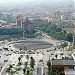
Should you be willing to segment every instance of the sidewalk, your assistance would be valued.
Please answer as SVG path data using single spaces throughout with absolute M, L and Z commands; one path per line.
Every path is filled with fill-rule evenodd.
M 75 70 L 73 69 L 66 69 L 64 70 L 65 74 L 66 75 L 75 75 Z

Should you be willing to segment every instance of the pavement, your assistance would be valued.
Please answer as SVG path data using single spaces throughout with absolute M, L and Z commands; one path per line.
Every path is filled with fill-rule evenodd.
M 73 69 L 66 69 L 64 70 L 65 74 L 66 75 L 75 75 L 75 70 Z
M 43 60 L 44 64 L 44 66 L 40 66 L 41 70 L 41 74 L 43 75 L 43 72 L 44 68 L 47 68 L 47 62 L 49 59 L 50 56 L 50 59 L 55 58 L 56 60 L 55 55 L 57 54 L 58 55 L 57 59 L 61 59 L 63 57 L 59 54 L 63 53 L 63 50 L 62 49 L 58 49 L 57 46 L 60 46 L 61 43 L 63 43 L 63 41 L 56 40 L 49 36 L 45 34 L 42 35 L 44 35 L 43 39 L 38 40 L 40 39 L 25 39 L 29 41 L 30 40 L 31 41 L 32 40 L 36 41 L 34 40 L 39 41 L 37 40 L 42 41 L 40 40 L 48 42 L 52 44 L 53 44 L 53 46 L 49 48 L 43 49 L 39 49 L 35 50 L 35 54 L 29 54 L 29 55 L 34 57 L 35 61 L 38 62 L 36 66 L 37 66 L 36 71 L 37 71 L 38 65 L 39 63 L 40 65 L 39 60 Z M 12 54 L 10 58 L 8 59 L 12 62 L 10 63 L 13 64 L 15 63 L 15 65 L 17 61 L 18 63 L 18 57 L 23 54 L 15 54 L 12 52 L 15 51 L 15 50 L 19 52 L 19 49 L 15 48 L 13 45 L 16 41 L 7 42 L 7 40 L 5 44 L 1 44 L 1 48 L 6 47 L 10 48 L 8 49 L 10 50 L 5 52 L 8 53 L 11 53 Z M 26 60 L 26 58 L 22 58 L 22 59 L 23 64 Z M 64 56 L 65 56 L 67 55 L 67 57 L 69 52 L 65 53 L 67 52 L 64 52 Z M 23 40 L 19 40 L 16 42 L 25 41 Z M 10 51 L 11 49 L 14 51 Z M 56 50 L 53 49 L 56 48 Z M 47 71 L 44 72 L 47 73 Z M 5 51 L 2 52 L 4 53 Z M 9 47 L 10 46 L 12 47 Z M 37 53 L 38 52 L 40 53 Z M 16 57 L 16 58 L 15 59 L 15 57 Z M 43 64 L 42 63 L 42 65 L 43 65 Z

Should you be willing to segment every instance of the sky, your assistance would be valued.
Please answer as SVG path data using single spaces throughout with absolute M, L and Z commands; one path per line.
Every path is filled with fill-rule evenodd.
M 0 3 L 9 3 L 10 2 L 10 3 L 16 3 L 17 2 L 19 3 L 19 2 L 47 2 L 47 1 L 57 1 L 57 0 L 0 0 Z M 60 1 L 60 0 L 59 0 Z M 61 0 L 62 1 L 62 0 Z M 74 1 L 75 1 L 75 0 Z
M 36 0 L 1 0 L 1 2 L 15 2 L 19 1 L 17 2 L 22 1 L 27 2 L 34 1 Z
M 6 3 L 11 2 L 9 3 L 16 2 L 30 2 L 41 1 L 39 0 L 1 0 L 1 2 Z M 42 0 L 42 1 L 43 1 L 44 0 Z
M 9 3 L 14 3 L 19 2 L 17 3 L 22 2 L 42 2 L 53 1 L 58 1 L 56 0 L 0 0 L 1 3 L 6 3 L 11 2 Z
M 33 3 L 31 2 L 40 3 L 44 3 L 55 2 L 64 1 L 62 0 L 0 0 L 0 5 L 4 6 L 5 4 L 5 6 L 10 5 L 19 5 L 17 4 L 21 5 L 26 3 L 30 3 L 28 2 Z M 71 1 L 69 0 L 64 0 L 67 1 Z
M 51 1 L 53 0 L 0 0 L 0 5 L 3 5 L 1 6 L 6 5 L 10 5 L 15 4 L 13 5 L 18 4 L 16 5 L 21 4 L 30 3 L 28 2 L 32 3 L 33 2 L 38 3 Z
M 41 1 L 39 0 L 0 0 L 0 4 L 10 4 L 17 3 L 15 4 L 21 3 L 25 3 L 30 2 Z M 43 1 L 44 0 L 42 0 L 42 1 Z

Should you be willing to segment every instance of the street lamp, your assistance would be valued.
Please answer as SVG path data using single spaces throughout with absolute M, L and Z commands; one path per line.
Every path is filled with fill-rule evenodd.
M 24 36 L 25 30 L 23 30 L 23 39 L 24 41 Z
M 42 75 L 44 75 L 44 61 L 42 64 Z

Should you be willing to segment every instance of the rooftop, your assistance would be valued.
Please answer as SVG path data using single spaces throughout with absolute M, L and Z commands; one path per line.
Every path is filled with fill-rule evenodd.
M 56 59 L 52 60 L 52 65 L 75 65 L 75 61 L 70 59 L 64 60 L 66 59 Z

